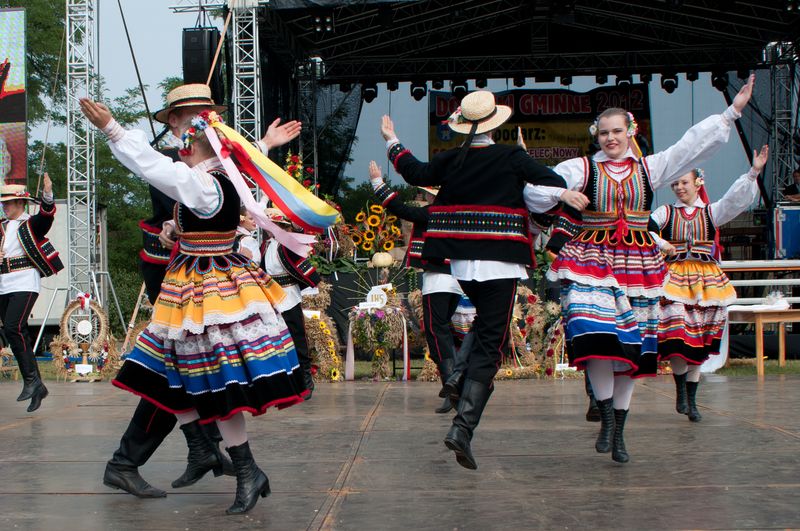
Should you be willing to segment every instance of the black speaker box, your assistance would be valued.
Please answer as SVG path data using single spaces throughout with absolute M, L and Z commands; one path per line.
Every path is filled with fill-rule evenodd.
M 183 65 L 183 75 L 184 83 L 206 83 L 211 65 L 220 39 L 220 34 L 217 28 L 184 28 L 182 53 Z M 225 96 L 221 73 L 221 63 L 224 55 L 220 53 L 210 84 L 213 100 L 218 104 L 224 104 Z

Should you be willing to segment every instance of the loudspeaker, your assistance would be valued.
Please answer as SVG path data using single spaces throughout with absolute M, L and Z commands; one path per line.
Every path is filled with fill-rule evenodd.
M 196 28 L 183 28 L 183 41 L 182 54 L 184 83 L 206 83 L 211 65 L 219 42 L 220 34 L 217 28 Z M 209 84 L 214 102 L 218 104 L 223 104 L 225 100 L 224 86 L 222 81 L 221 70 L 222 52 L 215 66 L 214 73 Z

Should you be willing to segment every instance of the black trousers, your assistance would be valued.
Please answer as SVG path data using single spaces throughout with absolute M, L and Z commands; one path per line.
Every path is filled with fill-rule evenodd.
M 144 281 L 146 294 L 151 304 L 154 304 L 160 291 L 161 285 L 165 276 L 167 267 L 166 264 L 155 264 L 145 261 L 140 258 L 140 271 Z
M 18 362 L 23 377 L 30 378 L 31 374 L 25 374 L 25 367 L 29 372 L 36 368 L 33 346 L 28 326 L 28 320 L 31 311 L 38 297 L 38 293 L 32 292 L 14 292 L 0 295 L 0 315 L 2 319 L 5 336 L 14 355 Z
M 466 378 L 490 385 L 501 363 L 502 357 L 509 345 L 510 335 L 509 326 L 512 318 L 517 286 L 517 279 L 499 279 L 487 281 L 459 281 L 460 286 L 476 308 L 476 316 L 471 329 L 475 337 L 468 354 Z
M 311 361 L 304 325 L 304 317 L 301 305 L 299 303 L 288 310 L 280 312 L 286 324 L 294 343 L 300 365 L 303 370 L 310 369 Z
M 456 310 L 460 299 L 460 295 L 447 292 L 439 292 L 422 296 L 424 331 L 427 344 L 429 348 L 431 359 L 438 365 L 446 359 L 454 359 L 456 350 L 451 322 L 452 317 Z

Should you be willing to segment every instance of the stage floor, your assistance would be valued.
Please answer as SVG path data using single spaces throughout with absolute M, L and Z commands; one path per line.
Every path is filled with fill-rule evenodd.
M 312 401 L 247 421 L 256 460 L 270 477 L 273 493 L 246 516 L 230 517 L 223 512 L 233 499 L 235 479 L 207 477 L 188 489 L 167 488 L 185 467 L 186 446 L 181 432 L 176 429 L 141 472 L 153 485 L 168 489 L 168 498 L 143 501 L 104 486 L 101 480 L 106 460 L 111 456 L 134 408 L 134 397 L 105 383 L 49 383 L 50 395 L 36 414 L 25 413 L 26 403 L 14 402 L 22 384 L 3 379 L 0 387 L 0 528 L 43 530 L 164 530 L 270 529 L 275 530 L 572 529 L 587 528 L 664 529 L 799 528 L 800 519 L 800 377 L 768 377 L 763 384 L 750 377 L 729 378 L 709 376 L 698 390 L 703 420 L 698 425 L 675 413 L 672 377 L 639 381 L 625 435 L 632 462 L 619 466 L 606 454 L 596 454 L 593 447 L 598 424 L 584 421 L 586 401 L 581 380 L 499 382 L 472 444 L 480 468 L 475 472 L 461 468 L 442 442 L 451 416 L 434 414 L 438 385 L 427 383 L 349 383 L 319 385 Z

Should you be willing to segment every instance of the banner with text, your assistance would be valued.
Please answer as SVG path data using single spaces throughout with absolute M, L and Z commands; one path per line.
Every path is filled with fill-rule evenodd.
M 552 166 L 564 160 L 589 154 L 592 141 L 588 131 L 590 125 L 599 113 L 610 107 L 620 107 L 632 112 L 639 126 L 639 133 L 652 147 L 652 137 L 648 88 L 646 84 L 634 84 L 623 87 L 600 87 L 584 93 L 561 89 L 519 89 L 495 93 L 497 103 L 511 107 L 514 112 L 509 120 L 494 131 L 493 138 L 496 143 L 516 144 L 519 126 L 530 155 L 545 165 Z M 453 132 L 446 124 L 447 117 L 458 108 L 459 102 L 448 92 L 429 92 L 429 158 L 441 151 L 457 147 L 464 139 L 463 135 Z
M 25 184 L 27 176 L 26 98 L 26 59 L 25 10 L 18 8 L 0 9 L 0 181 L 11 184 Z

